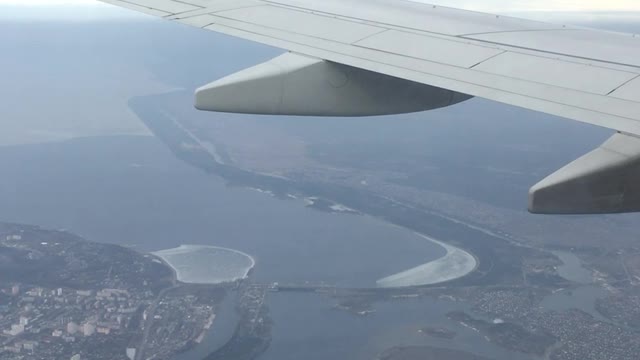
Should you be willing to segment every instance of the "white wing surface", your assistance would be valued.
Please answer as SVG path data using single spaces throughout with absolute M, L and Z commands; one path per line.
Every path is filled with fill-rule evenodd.
M 102 0 L 106 2 L 186 24 L 281 48 L 302 56 L 288 55 L 201 88 L 196 95 L 196 106 L 204 110 L 311 115 L 366 115 L 414 111 L 445 106 L 476 96 L 613 129 L 627 135 L 615 144 L 638 141 L 635 136 L 640 136 L 640 39 L 634 35 L 578 28 L 398 0 Z M 584 192 L 593 193 L 591 188 L 575 194 L 547 192 L 558 187 L 557 181 L 532 189 L 530 209 L 537 212 L 602 212 L 640 210 L 640 199 L 630 210 L 624 195 L 630 186 L 620 186 L 612 193 L 593 195 L 586 205 L 572 198 L 585 199 Z M 250 108 L 236 102 L 239 88 L 252 99 Z M 410 92 L 394 91 L 400 87 L 398 82 L 413 85 Z M 627 161 L 634 163 L 640 156 L 640 150 L 631 154 Z M 563 186 L 577 178 L 560 176 Z M 429 105 L 418 104 L 425 97 L 434 100 Z M 326 78 L 328 84 L 318 85 L 318 77 Z M 274 87 L 281 89 L 277 96 L 269 93 Z M 305 99 L 313 104 L 300 108 Z
M 632 35 L 582 29 L 397 0 L 125 0 L 104 0 L 110 3 L 194 26 L 243 38 L 341 64 L 548 113 L 633 134 L 640 135 L 640 39 Z

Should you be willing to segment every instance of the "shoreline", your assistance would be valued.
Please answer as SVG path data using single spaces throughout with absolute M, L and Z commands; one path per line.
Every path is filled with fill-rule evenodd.
M 162 257 L 157 255 L 153 252 L 150 252 L 145 254 L 152 258 L 152 261 L 156 260 L 162 264 L 169 268 L 172 273 L 172 276 L 171 281 L 174 285 L 179 282 L 180 282 L 178 278 L 178 274 L 175 268 L 167 261 Z
M 464 277 L 472 273 L 477 270 L 480 264 L 479 258 L 474 254 L 461 248 L 454 246 L 425 234 L 419 232 L 409 227 L 399 225 L 387 219 L 367 213 L 357 209 L 353 209 L 335 200 L 329 200 L 336 206 L 343 207 L 352 211 L 357 211 L 358 215 L 370 218 L 383 224 L 413 233 L 413 234 L 437 245 L 445 249 L 446 253 L 441 257 L 391 275 L 376 280 L 376 287 L 372 289 L 393 289 L 426 286 L 440 284 L 456 280 Z M 431 274 L 423 274 L 427 279 L 423 281 L 411 281 L 410 277 L 420 273 L 431 272 Z M 316 197 L 303 197 L 304 205 L 308 207 L 320 198 Z M 343 214 L 348 214 L 351 212 L 345 211 L 332 211 L 332 213 Z M 454 265 L 455 269 L 451 270 L 451 265 Z M 294 195 L 292 199 L 298 199 Z
M 444 242 L 423 234 L 414 231 L 414 234 L 421 237 L 442 247 L 446 250 L 446 254 L 439 258 L 400 272 L 381 278 L 376 281 L 377 288 L 395 288 L 424 286 L 444 283 L 461 278 L 473 272 L 478 268 L 479 262 L 476 256 L 460 248 L 448 244 Z
M 444 241 L 436 239 L 409 227 L 397 224 L 385 218 L 368 213 L 358 209 L 349 207 L 336 200 L 327 200 L 335 204 L 333 206 L 343 207 L 352 211 L 356 211 L 358 215 L 370 218 L 383 224 L 413 233 L 413 234 L 437 245 L 445 249 L 446 253 L 441 257 L 391 275 L 376 280 L 376 286 L 372 289 L 394 289 L 436 285 L 456 280 L 464 277 L 472 273 L 477 270 L 480 264 L 479 258 L 474 254 L 461 248 L 448 244 Z M 306 207 L 313 204 L 321 198 L 313 196 L 311 197 L 301 197 Z M 343 214 L 349 214 L 349 211 L 331 211 L 332 213 Z M 423 280 L 413 281 L 415 276 L 424 276 Z M 295 196 L 290 196 L 294 199 L 300 199 Z
M 376 280 L 376 287 L 373 289 L 396 289 L 425 286 L 440 284 L 456 280 L 464 277 L 472 273 L 477 270 L 480 264 L 479 258 L 474 254 L 468 251 L 432 237 L 405 226 L 399 225 L 387 219 L 363 212 L 360 210 L 356 210 L 362 216 L 368 217 L 383 224 L 411 232 L 415 235 L 440 246 L 445 249 L 446 253 L 441 257 L 391 275 Z M 431 272 L 433 274 L 426 275 L 427 279 L 426 281 L 413 282 L 409 277 L 415 275 L 420 272 Z M 456 257 L 464 262 L 464 267 L 449 271 L 449 261 L 454 260 L 454 262 Z M 340 202 L 330 200 L 339 206 L 347 207 Z M 344 214 L 346 212 L 335 212 Z M 433 272 L 439 272 L 434 275 Z
M 159 258 L 173 270 L 177 281 L 188 284 L 198 284 L 217 285 L 227 283 L 232 283 L 236 281 L 243 280 L 247 278 L 252 270 L 255 266 L 256 262 L 254 257 L 239 250 L 216 246 L 206 245 L 197 245 L 183 244 L 175 248 L 165 249 L 153 252 L 150 253 Z M 240 255 L 249 259 L 250 265 L 245 268 L 242 275 L 220 281 L 209 281 L 205 282 L 186 279 L 185 278 L 184 270 L 181 270 L 179 266 L 170 260 L 170 256 L 194 252 L 202 249 L 209 249 L 220 250 L 234 253 Z

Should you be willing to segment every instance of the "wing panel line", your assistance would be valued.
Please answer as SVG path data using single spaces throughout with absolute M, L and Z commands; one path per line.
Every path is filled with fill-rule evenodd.
M 609 92 L 607 95 L 608 96 L 612 94 L 621 88 L 635 80 L 639 78 L 640 76 L 640 74 L 639 74 L 633 78 L 630 79 L 625 82 Z
M 125 0 L 115 0 L 118 2 L 125 3 L 130 5 L 148 9 L 150 10 L 154 10 L 164 12 L 170 15 L 173 15 L 187 12 L 191 11 L 195 10 L 191 10 L 183 11 L 175 13 L 170 11 L 164 10 L 158 7 L 152 7 L 148 5 L 134 2 L 133 1 Z M 204 7 L 195 4 L 191 4 L 180 1 L 174 0 L 168 0 L 167 2 L 172 3 L 170 2 L 179 3 L 188 6 L 203 9 Z
M 477 39 L 470 37 L 459 37 L 465 39 L 477 41 L 507 47 L 520 49 L 538 53 L 542 53 L 559 56 L 592 61 L 609 64 L 628 67 L 640 70 L 640 66 L 618 62 L 599 59 L 587 57 L 576 55 L 572 55 L 546 50 L 537 49 L 528 47 L 508 44 L 503 43 L 495 41 L 485 40 L 481 39 Z
M 561 31 L 566 31 L 577 30 L 570 28 L 559 28 L 557 29 L 535 29 L 513 30 L 509 30 L 497 31 L 487 32 L 469 33 L 465 34 L 455 35 L 455 37 L 466 38 L 466 37 L 482 35 L 496 34 L 509 33 L 515 33 L 538 32 Z
M 412 81 L 417 81 L 430 85 L 485 98 L 513 105 L 549 113 L 548 105 L 553 105 L 558 110 L 550 113 L 563 117 L 604 127 L 612 128 L 604 119 L 611 118 L 621 120 L 625 125 L 614 127 L 616 130 L 625 131 L 640 135 L 640 121 L 626 116 L 610 114 L 601 111 L 558 102 L 542 98 L 517 93 L 440 75 L 438 75 L 387 63 L 373 61 L 369 59 L 348 54 L 330 51 L 289 40 L 284 40 L 236 27 L 215 23 L 205 27 L 211 30 L 215 30 L 250 40 L 256 41 L 255 38 L 261 38 L 262 43 L 281 48 L 288 48 L 293 51 L 299 51 L 283 44 L 294 44 L 305 49 L 302 53 L 347 65 L 356 66 L 371 71 L 382 73 Z M 393 72 L 380 68 L 386 66 L 403 71 L 408 71 L 429 77 L 431 81 L 417 80 L 408 78 L 397 71 Z M 496 91 L 504 95 L 513 97 L 512 101 L 508 101 L 492 93 Z M 352 64 L 354 58 L 369 65 L 364 66 Z M 625 100 L 619 100 L 631 104 L 638 104 Z M 575 114 L 578 110 L 582 114 Z
M 494 58 L 504 54 L 508 52 L 505 50 L 503 50 L 503 51 L 492 56 L 477 63 L 470 67 L 469 68 L 469 69 L 473 69 L 478 66 Z

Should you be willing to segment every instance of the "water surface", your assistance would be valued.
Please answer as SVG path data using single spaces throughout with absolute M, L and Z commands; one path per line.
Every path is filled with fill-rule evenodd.
M 564 263 L 557 269 L 560 276 L 570 281 L 571 281 L 583 284 L 587 284 L 593 281 L 591 272 L 587 269 L 583 267 L 580 259 L 574 254 L 569 252 L 563 251 L 553 251 L 552 253 L 558 257 Z
M 446 314 L 451 311 L 470 311 L 469 307 L 463 303 L 430 298 L 416 299 L 407 299 L 378 303 L 373 306 L 374 313 L 367 316 L 359 316 L 335 309 L 335 300 L 314 294 L 294 293 L 270 293 L 268 299 L 271 316 L 274 322 L 270 348 L 258 359 L 263 360 L 296 360 L 300 359 L 313 360 L 340 359 L 365 360 L 375 359 L 379 353 L 393 346 L 412 345 L 426 345 L 451 348 L 475 353 L 496 360 L 531 360 L 529 356 L 503 349 L 486 341 L 483 336 L 475 331 L 447 319 Z M 426 326 L 431 327 L 445 327 L 458 333 L 454 339 L 442 339 L 430 337 L 418 331 Z
M 307 208 L 302 200 L 281 200 L 266 194 L 247 189 L 228 187 L 221 179 L 207 174 L 180 161 L 156 138 L 136 136 L 119 136 L 78 139 L 59 143 L 0 147 L 0 166 L 3 176 L 0 186 L 0 218 L 5 221 L 32 224 L 55 229 L 64 228 L 94 241 L 119 244 L 147 252 L 176 247 L 182 244 L 208 245 L 235 249 L 251 255 L 257 261 L 251 276 L 255 281 L 289 283 L 310 282 L 346 286 L 374 287 L 377 279 L 402 271 L 441 257 L 445 254 L 445 249 L 409 231 L 367 216 L 322 212 Z

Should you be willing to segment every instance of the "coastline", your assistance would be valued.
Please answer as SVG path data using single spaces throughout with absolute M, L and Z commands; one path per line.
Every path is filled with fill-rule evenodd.
M 336 206 L 355 211 L 361 216 L 368 217 L 383 224 L 411 232 L 417 236 L 427 240 L 440 246 L 445 249 L 446 253 L 441 257 L 428 262 L 388 276 L 376 280 L 376 288 L 385 289 L 434 285 L 452 281 L 462 278 L 477 270 L 480 264 L 479 258 L 472 253 L 417 231 L 409 227 L 397 224 L 382 217 L 355 210 L 343 204 L 338 201 L 330 200 Z M 313 205 L 315 201 L 319 199 L 318 197 L 303 197 L 305 206 Z M 335 211 L 335 213 L 349 214 L 349 211 Z
M 442 247 L 446 250 L 446 254 L 442 257 L 418 266 L 409 269 L 380 279 L 376 281 L 377 286 L 381 288 L 391 288 L 432 285 L 446 282 L 461 278 L 473 272 L 478 266 L 479 262 L 473 254 L 423 234 L 415 232 L 415 234 Z
M 174 285 L 179 282 L 180 282 L 178 278 L 178 274 L 175 268 L 167 261 L 162 257 L 157 255 L 153 252 L 150 252 L 146 254 L 143 254 L 152 258 L 152 261 L 156 261 L 162 264 L 168 268 L 171 272 L 172 274 L 171 281 Z

